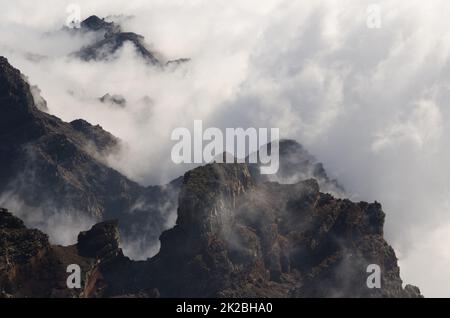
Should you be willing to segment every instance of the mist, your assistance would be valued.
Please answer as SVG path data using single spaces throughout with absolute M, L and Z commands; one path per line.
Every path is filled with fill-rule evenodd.
M 192 167 L 172 165 L 170 158 L 170 133 L 177 127 L 192 127 L 194 119 L 202 119 L 207 127 L 280 128 L 281 138 L 294 138 L 326 165 L 327 172 L 342 184 L 351 200 L 380 201 L 387 215 L 386 235 L 400 259 L 401 275 L 405 282 L 419 285 L 425 296 L 450 296 L 450 257 L 449 250 L 450 204 L 450 152 L 446 146 L 449 136 L 450 111 L 446 103 L 450 95 L 450 32 L 447 26 L 450 3 L 446 1 L 377 1 L 381 11 L 381 29 L 367 27 L 367 8 L 373 1 L 298 1 L 272 0 L 220 1 L 216 0 L 130 1 L 78 1 L 83 19 L 93 14 L 121 22 L 123 29 L 144 35 L 149 48 L 165 61 L 180 58 L 191 58 L 190 62 L 175 68 L 161 69 L 145 65 L 131 46 L 125 46 L 113 59 L 100 62 L 84 62 L 68 55 L 95 40 L 93 36 L 75 36 L 61 31 L 68 15 L 66 8 L 71 1 L 48 0 L 35 3 L 23 0 L 12 2 L 0 0 L 0 54 L 5 56 L 41 90 L 49 112 L 67 121 L 82 118 L 101 126 L 121 139 L 126 145 L 120 155 L 108 158 L 110 165 L 143 185 L 166 183 Z M 107 93 L 121 95 L 128 101 L 123 109 L 103 103 L 98 99 Z

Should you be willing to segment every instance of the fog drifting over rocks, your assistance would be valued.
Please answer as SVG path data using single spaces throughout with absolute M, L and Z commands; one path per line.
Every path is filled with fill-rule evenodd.
M 381 11 L 382 25 L 380 29 L 367 28 L 367 7 L 374 1 L 324 1 L 252 0 L 240 1 L 196 0 L 78 1 L 83 19 L 93 14 L 120 22 L 123 29 L 144 35 L 149 48 L 165 61 L 181 58 L 191 58 L 189 63 L 165 70 L 145 65 L 131 45 L 125 46 L 112 61 L 84 62 L 68 55 L 95 40 L 95 35 L 73 36 L 61 30 L 67 18 L 66 6 L 74 1 L 47 0 L 38 2 L 0 0 L 0 53 L 27 76 L 31 84 L 39 87 L 51 113 L 67 121 L 82 118 L 100 126 L 123 140 L 127 146 L 120 156 L 110 157 L 110 164 L 129 177 L 145 185 L 165 183 L 191 167 L 176 167 L 170 163 L 170 134 L 175 127 L 192 128 L 194 119 L 202 119 L 206 127 L 279 127 L 282 138 L 292 138 L 301 143 L 324 164 L 330 175 L 337 178 L 353 200 L 380 201 L 387 215 L 386 236 L 397 252 L 404 282 L 419 285 L 425 296 L 450 296 L 450 177 L 448 141 L 450 137 L 450 109 L 447 104 L 450 96 L 450 32 L 448 25 L 449 1 L 378 1 Z M 108 93 L 126 98 L 126 107 L 111 107 L 99 100 Z

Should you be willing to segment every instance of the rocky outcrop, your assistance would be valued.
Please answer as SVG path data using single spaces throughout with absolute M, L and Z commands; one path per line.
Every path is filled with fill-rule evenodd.
M 45 278 L 46 273 L 39 269 L 46 263 L 50 247 L 47 236 L 39 231 L 26 229 L 22 221 L 13 216 L 4 209 L 0 209 L 0 297 L 25 296 L 28 294 L 34 294 L 39 295 L 41 289 L 46 289 L 47 282 Z
M 80 214 L 94 223 L 110 219 L 119 219 L 122 233 L 130 243 L 135 240 L 148 247 L 158 244 L 159 235 L 166 229 L 166 216 L 160 212 L 160 206 L 164 205 L 166 209 L 175 208 L 179 185 L 175 182 L 165 187 L 144 187 L 129 179 L 107 165 L 105 156 L 117 150 L 121 143 L 115 137 L 98 126 L 94 126 L 83 120 L 78 120 L 68 123 L 41 111 L 36 107 L 29 85 L 19 71 L 11 66 L 5 58 L 0 58 L 0 194 L 7 194 L 15 201 L 20 201 L 30 212 L 21 214 L 31 218 L 23 218 L 29 226 L 41 226 L 39 222 L 33 223 L 37 219 L 47 219 L 62 212 L 79 219 Z M 39 217 L 35 216 L 37 208 L 42 213 Z
M 133 278 L 128 276 L 137 270 L 132 267 L 133 262 L 124 256 L 119 246 L 119 234 L 117 221 L 106 222 L 94 226 L 91 230 L 80 234 L 79 241 L 76 245 L 66 247 L 49 245 L 47 236 L 40 231 L 27 229 L 21 220 L 15 217 L 5 209 L 0 209 L 0 297 L 39 298 L 44 297 L 66 298 L 79 297 L 112 297 L 122 295 L 124 288 L 133 283 Z M 81 270 L 81 289 L 71 289 L 66 285 L 69 274 L 66 269 L 72 264 L 78 265 Z M 134 290 L 132 286 L 126 289 L 127 295 L 133 295 L 130 291 Z M 140 293 L 139 297 L 153 295 Z
M 317 181 L 309 180 L 289 185 L 274 183 L 256 183 L 252 178 L 247 165 L 223 165 L 216 164 L 199 168 L 186 174 L 179 200 L 179 219 L 176 227 L 163 234 L 160 254 L 151 261 L 151 272 L 156 273 L 149 284 L 157 287 L 163 297 L 405 297 L 421 295 L 411 287 L 403 290 L 395 253 L 383 238 L 384 214 L 380 204 L 358 203 L 336 199 L 330 195 L 321 193 Z M 367 269 L 372 263 L 381 267 L 382 289 L 369 289 L 367 285 Z
M 77 246 L 79 255 L 87 257 L 104 259 L 107 258 L 112 258 L 117 256 L 122 253 L 119 248 L 120 236 L 118 228 L 118 220 L 114 221 L 104 222 L 96 225 L 89 231 L 81 232 L 78 237 L 78 242 Z
M 102 103 L 109 105 L 114 106 L 121 108 L 125 108 L 127 103 L 126 99 L 123 96 L 119 95 L 112 95 L 108 93 L 107 93 L 99 99 Z
M 149 64 L 161 66 L 163 65 L 153 52 L 148 49 L 144 37 L 132 32 L 123 32 L 121 27 L 113 22 L 108 22 L 96 16 L 92 16 L 81 22 L 80 32 L 95 32 L 100 34 L 100 40 L 90 45 L 83 48 L 74 54 L 85 61 L 98 60 L 107 60 L 115 58 L 115 53 L 122 48 L 127 43 L 132 45 L 140 56 Z
M 189 58 L 180 58 L 182 59 L 171 60 L 167 62 L 166 62 L 165 66 L 172 67 L 177 67 L 184 64 L 188 63 L 192 60 Z
M 111 152 L 118 148 L 119 144 L 119 139 L 108 132 L 106 132 L 100 125 L 94 126 L 86 121 L 81 119 L 70 122 L 73 129 L 82 134 L 84 138 L 92 144 L 94 149 L 95 149 L 101 153 L 106 155 Z

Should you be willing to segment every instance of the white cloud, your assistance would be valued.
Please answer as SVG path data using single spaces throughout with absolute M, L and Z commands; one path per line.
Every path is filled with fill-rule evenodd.
M 389 126 L 379 133 L 376 133 L 376 138 L 372 146 L 372 150 L 376 152 L 382 151 L 385 147 L 399 147 L 398 143 L 409 142 L 421 149 L 426 148 L 431 145 L 435 145 L 441 135 L 442 129 L 442 115 L 438 106 L 431 101 L 423 100 L 418 102 L 412 112 L 404 122 L 400 120 Z

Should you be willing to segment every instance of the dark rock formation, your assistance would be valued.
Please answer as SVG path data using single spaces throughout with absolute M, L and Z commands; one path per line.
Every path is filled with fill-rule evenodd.
M 48 112 L 48 110 L 47 101 L 42 97 L 40 88 L 38 86 L 34 85 L 30 87 L 30 88 L 36 107 L 40 110 L 44 112 Z
M 94 126 L 86 121 L 81 119 L 70 122 L 73 129 L 82 134 L 85 138 L 87 140 L 92 143 L 95 148 L 102 153 L 106 154 L 112 151 L 119 146 L 119 140 L 114 136 L 108 132 L 106 132 L 100 125 Z
M 118 220 L 114 221 L 104 222 L 96 225 L 89 231 L 80 233 L 78 237 L 78 251 L 80 255 L 93 258 L 101 258 L 114 257 L 119 255 L 119 247 L 120 235 L 118 229 Z
M 47 236 L 39 231 L 26 229 L 22 221 L 14 217 L 4 209 L 0 209 L 0 297 L 23 297 L 29 295 L 34 295 L 39 296 L 42 290 L 48 289 L 48 280 L 50 273 L 40 270 L 48 262 L 48 254 L 50 247 Z
M 339 194 L 344 194 L 345 190 L 338 182 L 339 181 L 330 178 L 327 173 L 322 163 L 320 162 L 313 156 L 300 144 L 293 140 L 282 140 L 280 143 L 280 169 L 278 173 L 278 178 L 282 180 L 289 180 L 291 183 L 300 181 L 309 178 L 313 178 L 317 180 L 322 190 L 329 191 Z
M 112 22 L 108 22 L 96 16 L 92 16 L 81 22 L 81 32 L 96 32 L 101 33 L 102 39 L 89 46 L 83 48 L 78 52 L 74 54 L 85 61 L 96 60 L 107 60 L 113 58 L 115 53 L 124 46 L 125 43 L 129 43 L 135 48 L 137 53 L 149 64 L 162 66 L 162 64 L 153 52 L 148 49 L 143 36 L 137 34 L 132 32 L 123 32 L 120 26 Z
M 160 63 L 153 53 L 146 48 L 144 42 L 144 37 L 130 32 L 122 33 L 115 34 L 117 33 L 110 34 L 104 39 L 90 46 L 84 48 L 76 54 L 84 60 L 88 61 L 93 60 L 106 60 L 114 56 L 115 53 L 124 46 L 125 43 L 131 43 L 139 54 L 149 63 L 155 65 L 159 65 Z
M 125 108 L 126 106 L 127 101 L 126 100 L 123 96 L 119 95 L 111 95 L 108 93 L 99 99 L 102 103 L 111 105 L 116 106 L 121 108 Z
M 51 246 L 48 242 L 47 236 L 39 231 L 27 229 L 22 222 L 4 209 L 0 209 L 0 297 L 54 297 L 58 298 L 77 297 L 89 297 L 116 296 L 112 288 L 125 277 L 116 277 L 110 273 L 110 269 L 114 267 L 114 272 L 123 275 L 121 265 L 132 263 L 129 259 L 124 257 L 119 247 L 117 222 L 107 222 L 96 226 L 90 231 L 80 234 L 80 242 L 76 245 L 67 247 Z M 67 269 L 70 264 L 75 264 L 81 267 L 82 289 L 69 289 L 66 284 L 68 276 Z M 111 282 L 108 278 L 115 278 Z
M 95 15 L 93 15 L 81 22 L 81 29 L 86 32 L 89 31 L 95 31 L 93 32 L 101 31 L 105 33 L 105 35 L 108 34 L 120 32 L 120 26 L 112 22 L 108 22 L 103 19 L 102 19 Z
M 81 27 L 78 31 L 68 30 L 71 32 L 80 32 L 84 33 L 91 32 L 98 35 L 97 39 L 94 43 L 82 48 L 77 52 L 72 54 L 86 61 L 99 61 L 114 60 L 118 51 L 126 44 L 130 44 L 144 61 L 150 65 L 157 66 L 163 68 L 167 67 L 174 68 L 186 63 L 190 62 L 190 58 L 183 58 L 166 61 L 156 53 L 147 45 L 143 36 L 132 32 L 125 32 L 120 25 L 114 22 L 108 22 L 94 15 L 81 22 Z
M 178 66 L 183 64 L 188 63 L 192 60 L 188 58 L 180 58 L 182 59 L 171 60 L 165 63 L 167 64 L 164 65 L 169 66 Z

